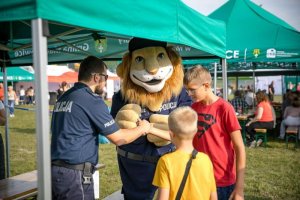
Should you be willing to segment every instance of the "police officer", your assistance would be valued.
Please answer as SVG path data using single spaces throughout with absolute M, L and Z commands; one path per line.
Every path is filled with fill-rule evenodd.
M 113 143 L 117 145 L 128 144 L 148 132 L 150 128 L 150 124 L 145 120 L 140 120 L 137 127 L 132 129 L 119 129 L 109 112 L 108 108 L 100 96 L 95 93 L 95 89 L 100 90 L 105 86 L 107 78 L 107 67 L 103 61 L 93 56 L 89 56 L 81 62 L 79 71 L 78 80 L 74 87 L 65 92 L 58 100 L 54 107 L 51 126 L 52 135 L 51 148 L 52 172 L 52 198 L 57 200 L 62 199 L 70 199 L 74 200 L 89 199 L 94 199 L 94 192 L 92 176 L 94 168 L 98 161 L 98 133 L 107 137 Z

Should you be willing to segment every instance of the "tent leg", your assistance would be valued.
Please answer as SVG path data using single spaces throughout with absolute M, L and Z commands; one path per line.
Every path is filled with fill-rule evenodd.
M 4 87 L 4 101 L 6 117 L 5 128 L 5 145 L 6 163 L 6 177 L 10 177 L 10 145 L 9 122 L 9 115 L 8 98 L 8 94 L 7 77 L 7 69 L 4 65 L 3 79 Z M 5 66 L 5 61 L 4 64 Z
M 228 91 L 227 84 L 228 86 L 227 81 L 227 64 L 226 59 L 222 59 L 222 69 L 223 85 L 223 99 L 227 101 L 228 99 Z
M 214 94 L 217 94 L 217 64 L 215 61 L 214 66 Z
M 33 65 L 35 69 L 35 76 L 36 98 L 36 126 L 37 148 L 38 179 L 38 199 L 43 200 L 51 200 L 51 173 L 50 156 L 50 152 L 49 115 L 48 92 L 48 88 L 46 67 L 48 62 L 47 51 L 47 38 L 43 34 L 43 26 L 42 19 L 36 19 L 31 22 L 32 26 L 33 46 Z

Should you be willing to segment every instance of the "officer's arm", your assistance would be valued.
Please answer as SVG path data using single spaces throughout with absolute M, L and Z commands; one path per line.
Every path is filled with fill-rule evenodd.
M 149 132 L 150 128 L 150 124 L 149 122 L 145 120 L 141 120 L 140 122 L 139 120 L 139 124 L 136 128 L 128 129 L 121 129 L 117 131 L 116 132 L 106 136 L 111 142 L 118 146 L 119 146 L 133 142 L 135 140 L 141 136 L 146 134 Z

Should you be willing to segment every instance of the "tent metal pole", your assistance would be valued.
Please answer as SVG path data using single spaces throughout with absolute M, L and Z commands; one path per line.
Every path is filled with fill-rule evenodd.
M 222 57 L 222 69 L 223 85 L 223 99 L 227 101 L 228 99 L 228 95 L 227 80 L 227 64 L 226 59 L 223 59 Z
M 9 113 L 8 98 L 8 94 L 7 77 L 7 70 L 4 61 L 3 74 L 4 92 L 4 101 L 6 117 L 5 130 L 5 134 L 6 142 L 5 140 L 6 158 L 6 177 L 10 177 L 10 145 L 9 122 Z
M 215 61 L 214 66 L 214 94 L 217 94 L 217 64 Z
M 255 93 L 256 89 L 256 82 L 255 73 L 255 69 L 253 65 L 253 76 L 252 74 L 253 78 L 253 110 L 254 110 L 256 106 L 255 103 L 256 102 L 255 98 L 256 94 L 255 96 L 256 91 Z M 251 64 L 252 66 L 252 63 Z
M 49 113 L 48 94 L 47 71 L 46 67 L 48 62 L 47 51 L 47 38 L 43 34 L 43 22 L 40 18 L 31 21 L 32 26 L 33 56 L 33 65 L 35 69 L 35 76 L 36 98 L 36 127 L 37 149 L 37 155 L 38 177 L 38 200 L 51 200 L 51 176 L 50 153 L 50 144 Z

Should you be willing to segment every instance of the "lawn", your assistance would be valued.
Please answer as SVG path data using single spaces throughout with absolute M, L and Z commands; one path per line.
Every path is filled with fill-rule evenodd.
M 278 140 L 274 137 L 269 136 L 269 139 L 267 148 L 262 147 L 250 149 L 246 147 L 247 159 L 247 167 L 245 185 L 245 200 L 262 200 L 281 199 L 296 200 L 300 199 L 300 148 L 294 149 L 294 145 L 290 144 L 287 150 L 284 142 Z M 10 143 L 10 148 L 11 176 L 19 174 L 36 169 L 36 146 L 35 123 L 34 111 L 16 110 L 15 117 L 9 119 Z M 115 145 L 111 144 L 102 144 L 99 149 L 100 157 L 100 162 L 106 164 L 105 168 L 100 170 L 100 189 L 101 199 L 110 194 L 120 189 L 121 185 L 116 159 Z M 0 130 L 3 138 L 5 138 L 4 126 Z

